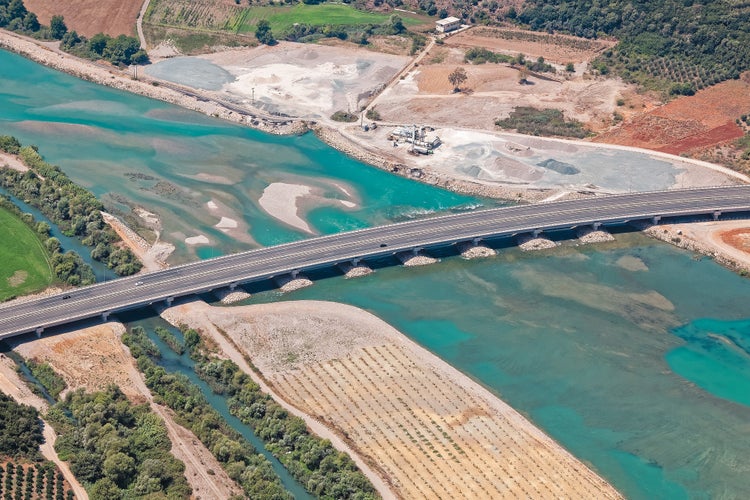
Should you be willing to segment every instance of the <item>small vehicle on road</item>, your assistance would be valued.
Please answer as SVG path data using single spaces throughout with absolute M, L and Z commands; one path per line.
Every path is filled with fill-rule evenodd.
M 62 296 L 62 299 L 65 300 L 70 298 L 71 296 L 70 294 L 66 294 Z
M 135 284 L 135 286 L 138 286 L 143 285 L 144 282 L 142 281 L 137 281 Z

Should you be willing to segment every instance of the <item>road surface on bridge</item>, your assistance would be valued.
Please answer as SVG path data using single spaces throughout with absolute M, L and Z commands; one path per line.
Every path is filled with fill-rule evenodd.
M 0 339 L 110 313 L 136 308 L 168 299 L 203 292 L 236 284 L 257 281 L 301 271 L 422 248 L 426 249 L 459 242 L 508 236 L 540 230 L 546 231 L 598 224 L 605 225 L 659 217 L 694 216 L 750 212 L 750 186 L 723 187 L 627 194 L 481 210 L 404 222 L 314 238 L 186 264 L 147 274 L 129 277 L 70 290 L 60 294 L 0 306 Z

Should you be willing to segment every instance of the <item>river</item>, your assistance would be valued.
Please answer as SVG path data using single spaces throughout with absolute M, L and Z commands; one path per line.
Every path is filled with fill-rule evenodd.
M 369 310 L 498 394 L 631 498 L 742 498 L 750 495 L 750 465 L 746 460 L 750 442 L 750 359 L 749 282 L 708 260 L 634 233 L 622 233 L 614 243 L 584 247 L 564 246 L 532 255 L 507 247 L 495 258 L 471 261 L 446 256 L 439 264 L 418 268 L 384 267 L 371 276 L 352 280 L 335 277 L 318 281 L 315 286 L 284 296 L 272 291 L 253 297 L 253 301 L 313 298 L 346 302 Z M 219 217 L 204 208 L 212 199 L 226 206 L 228 213 L 247 224 L 246 234 L 257 244 L 266 245 L 307 236 L 267 215 L 257 204 L 264 188 L 273 182 L 318 186 L 323 198 L 356 202 L 354 210 L 332 202 L 309 208 L 304 219 L 320 234 L 491 203 L 404 180 L 344 157 L 312 136 L 276 137 L 213 120 L 166 104 L 91 85 L 0 51 L 0 132 L 39 145 L 44 156 L 109 204 L 127 200 L 163 217 L 163 237 L 178 246 L 174 261 L 249 248 L 253 243 L 215 228 Z M 199 233 L 208 236 L 212 244 L 197 248 L 184 244 L 184 238 Z

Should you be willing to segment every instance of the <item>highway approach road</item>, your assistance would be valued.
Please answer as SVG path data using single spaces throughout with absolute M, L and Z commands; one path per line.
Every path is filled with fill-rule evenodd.
M 388 255 L 399 252 L 537 231 L 546 231 L 599 224 L 603 225 L 680 216 L 711 216 L 715 218 L 728 214 L 750 216 L 750 186 L 723 187 L 614 195 L 570 201 L 542 203 L 475 211 L 417 220 L 313 238 L 182 265 L 159 271 L 69 290 L 63 293 L 18 303 L 0 304 L 0 339 L 85 319 L 143 306 L 173 298 L 289 274 L 295 272 Z

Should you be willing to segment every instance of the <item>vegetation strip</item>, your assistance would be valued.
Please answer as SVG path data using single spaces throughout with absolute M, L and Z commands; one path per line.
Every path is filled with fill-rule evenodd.
M 187 377 L 181 374 L 168 373 L 165 369 L 157 365 L 152 358 L 157 359 L 161 355 L 158 348 L 147 336 L 143 328 L 137 327 L 122 336 L 122 340 L 136 359 L 138 368 L 145 376 L 146 384 L 155 396 L 156 402 L 167 406 L 175 411 L 176 421 L 193 432 L 196 436 L 215 456 L 232 480 L 238 483 L 249 498 L 270 499 L 287 499 L 291 497 L 282 485 L 267 459 L 255 451 L 252 447 L 238 432 L 231 428 L 216 410 L 212 408 L 200 391 Z M 186 333 L 185 342 L 186 348 L 198 340 Z
M 91 498 L 112 499 L 140 497 L 160 493 L 167 498 L 190 498 L 191 489 L 184 475 L 184 464 L 170 454 L 171 443 L 164 422 L 150 410 L 148 403 L 132 404 L 118 387 L 113 385 L 105 391 L 87 394 L 81 389 L 68 394 L 64 400 L 48 410 L 47 418 L 59 435 L 55 448 L 62 460 L 70 461 L 72 473 L 85 484 Z
M 526 7 L 516 18 L 521 24 L 540 31 L 561 31 L 588 38 L 611 36 L 621 41 L 617 46 L 607 51 L 595 62 L 594 67 L 601 73 L 615 72 L 627 81 L 672 93 L 687 94 L 728 79 L 738 78 L 740 73 L 750 68 L 750 33 L 747 29 L 747 17 L 750 12 L 747 2 L 711 2 L 699 0 L 668 0 L 657 2 L 639 2 L 637 7 L 627 0 L 616 0 L 604 3 L 592 9 L 590 2 L 576 2 L 568 0 L 529 0 Z
M 0 136 L 0 150 L 17 155 L 29 170 L 22 172 L 6 167 L 0 167 L 0 186 L 37 208 L 60 228 L 65 235 L 79 237 L 83 244 L 92 247 L 91 258 L 105 263 L 119 275 L 126 276 L 140 271 L 142 264 L 129 248 L 123 247 L 121 239 L 113 229 L 104 223 L 101 212 L 104 207 L 92 193 L 74 183 L 57 167 L 45 162 L 33 146 L 23 147 L 15 137 Z M 74 258 L 60 252 L 59 241 L 50 237 L 44 244 L 53 252 L 53 263 L 57 276 L 71 285 L 89 284 L 94 282 L 93 273 Z
M 355 499 L 372 499 L 380 497 L 366 477 L 346 453 L 338 452 L 329 441 L 310 434 L 302 418 L 291 415 L 277 403 L 232 361 L 218 358 L 206 345 L 194 330 L 187 329 L 185 334 L 200 341 L 191 343 L 189 353 L 196 362 L 195 369 L 197 374 L 217 392 L 228 395 L 230 411 L 244 423 L 250 426 L 258 437 L 263 440 L 267 449 L 282 462 L 289 472 L 311 493 L 320 498 Z

